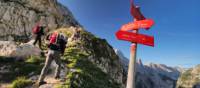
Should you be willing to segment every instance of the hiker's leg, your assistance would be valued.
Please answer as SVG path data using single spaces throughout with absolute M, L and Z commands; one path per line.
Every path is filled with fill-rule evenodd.
M 41 36 L 39 36 L 38 41 L 39 42 L 38 45 L 40 49 L 42 49 L 41 45 L 42 47 L 41 40 Z
M 55 77 L 57 78 L 58 77 L 59 78 L 60 77 L 61 65 L 62 63 L 60 57 L 60 52 L 56 51 L 56 54 L 54 59 L 57 65 L 55 73 Z
M 48 53 L 45 63 L 45 64 L 41 72 L 38 82 L 42 82 L 44 80 L 45 76 L 47 73 L 49 67 L 52 61 L 52 54 L 50 53 L 52 53 L 49 49 Z
M 37 45 L 36 44 L 38 40 L 38 35 L 36 35 L 33 45 Z

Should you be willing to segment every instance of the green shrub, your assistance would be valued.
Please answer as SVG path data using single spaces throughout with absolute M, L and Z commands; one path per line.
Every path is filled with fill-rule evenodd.
M 29 63 L 34 63 L 35 64 L 40 63 L 44 61 L 44 58 L 43 58 L 36 56 L 31 56 L 25 61 Z
M 24 77 L 20 77 L 18 78 L 12 82 L 11 88 L 24 88 L 32 84 L 32 81 L 28 80 Z

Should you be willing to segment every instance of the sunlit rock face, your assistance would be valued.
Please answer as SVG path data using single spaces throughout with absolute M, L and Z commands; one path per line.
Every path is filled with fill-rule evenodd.
M 41 16 L 43 16 L 47 19 L 43 20 L 47 27 L 48 25 L 49 30 L 53 30 L 59 27 L 64 26 L 79 26 L 79 24 L 74 18 L 71 13 L 67 8 L 60 4 L 55 0 L 0 0 L 0 40 L 7 40 L 22 41 L 26 41 L 30 39 L 31 35 L 31 31 L 35 24 L 39 21 Z
M 197 66 L 193 68 L 191 68 L 183 72 L 177 82 L 177 88 L 200 88 L 200 65 Z

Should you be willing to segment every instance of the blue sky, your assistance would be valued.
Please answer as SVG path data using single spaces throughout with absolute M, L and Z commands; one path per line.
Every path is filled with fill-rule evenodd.
M 165 64 L 171 66 L 176 66 L 191 67 L 200 64 L 200 4 L 200 0 L 134 0 L 136 4 L 140 6 L 142 12 L 146 18 L 151 18 L 155 20 L 155 25 L 148 31 L 141 29 L 140 33 L 155 36 L 155 46 L 154 48 L 142 45 L 138 46 L 137 58 L 141 58 L 144 63 L 151 63 L 149 62 Z M 129 6 L 130 8 L 129 0 L 57 0 L 60 2 L 71 10 L 75 18 L 84 26 L 86 30 L 92 33 L 101 38 L 105 38 L 113 47 L 119 49 L 123 52 L 125 56 L 129 58 L 130 50 L 129 52 L 130 43 L 123 41 L 117 40 L 114 34 L 122 25 L 132 21 L 132 18 L 129 12 L 130 11 Z

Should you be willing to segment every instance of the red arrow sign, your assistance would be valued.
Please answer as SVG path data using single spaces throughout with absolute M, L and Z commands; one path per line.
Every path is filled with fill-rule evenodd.
M 120 30 L 123 31 L 137 30 L 141 28 L 143 28 L 147 30 L 151 27 L 153 26 L 154 22 L 152 19 L 147 19 L 145 20 L 138 20 L 140 21 L 131 22 L 122 26 Z
M 138 20 L 142 20 L 146 19 L 142 14 L 140 11 L 140 8 L 139 7 L 134 5 L 132 0 L 131 1 L 131 11 L 130 9 L 131 14 L 134 18 Z
M 120 40 L 125 40 L 126 41 L 138 43 L 150 46 L 152 46 L 153 48 L 154 44 L 154 38 L 155 37 L 146 35 L 133 33 L 131 32 L 123 31 L 119 31 L 116 33 L 116 37 Z

